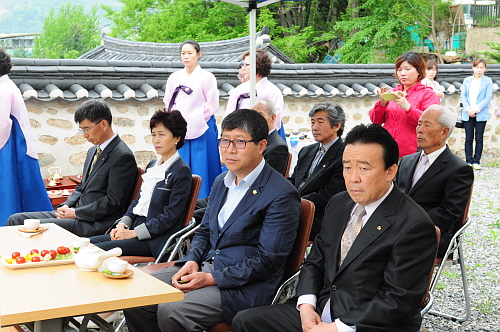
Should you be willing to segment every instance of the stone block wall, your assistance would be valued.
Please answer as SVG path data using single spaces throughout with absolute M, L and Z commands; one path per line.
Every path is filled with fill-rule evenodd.
M 42 174 L 45 178 L 49 173 L 47 168 L 56 166 L 61 167 L 63 175 L 81 174 L 86 154 L 91 145 L 78 131 L 78 126 L 73 120 L 74 112 L 81 102 L 72 102 L 58 99 L 50 102 L 36 100 L 32 98 L 26 101 L 37 148 Z M 149 125 L 149 119 L 155 111 L 164 107 L 163 102 L 159 99 L 142 102 L 133 100 L 119 101 L 109 99 L 107 101 L 113 113 L 113 128 L 129 146 L 134 153 L 138 164 L 145 167 L 149 161 L 156 156 L 152 146 Z M 352 98 L 305 98 L 285 97 L 285 109 L 283 115 L 283 122 L 287 133 L 298 131 L 310 133 L 310 123 L 308 112 L 314 104 L 324 101 L 338 103 L 346 113 L 346 133 L 353 127 L 360 123 L 370 123 L 369 116 L 369 111 L 378 98 L 372 97 Z M 500 92 L 496 92 L 491 103 L 490 118 L 486 127 L 484 139 L 484 154 L 500 154 L 500 120 L 495 117 L 494 113 L 500 102 Z M 450 148 L 461 157 L 464 157 L 464 148 L 465 134 L 463 129 L 456 128 L 449 140 Z M 458 93 L 445 97 L 442 105 L 458 111 L 460 100 Z M 220 100 L 220 110 L 215 114 L 218 126 L 222 121 L 226 104 L 226 100 Z

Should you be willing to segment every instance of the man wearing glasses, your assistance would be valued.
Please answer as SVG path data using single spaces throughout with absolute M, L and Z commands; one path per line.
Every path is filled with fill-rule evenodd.
M 230 323 L 237 312 L 247 308 L 269 304 L 283 274 L 285 261 L 292 248 L 296 235 L 300 213 L 300 196 L 291 183 L 265 163 L 262 154 L 266 147 L 268 131 L 265 119 L 254 110 L 242 109 L 229 114 L 222 122 L 222 133 L 219 143 L 221 158 L 229 170 L 216 179 L 212 187 L 207 209 L 199 228 L 196 232 L 189 251 L 174 267 L 162 269 L 153 275 L 184 292 L 184 301 L 124 310 L 129 332 L 148 331 L 203 331 L 222 321 Z
M 107 104 L 98 100 L 88 100 L 78 107 L 74 115 L 74 119 L 83 135 L 93 146 L 88 150 L 82 175 L 82 181 L 76 188 L 72 195 L 54 211 L 18 213 L 9 217 L 6 225 L 22 225 L 25 219 L 40 219 L 40 223 L 54 223 L 77 235 L 86 237 L 104 234 L 114 221 L 121 217 L 128 205 L 136 176 L 137 166 L 133 153 L 129 148 L 111 128 L 112 114 Z

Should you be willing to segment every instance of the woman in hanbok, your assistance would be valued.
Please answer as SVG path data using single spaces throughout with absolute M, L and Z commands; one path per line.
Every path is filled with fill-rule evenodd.
M 18 88 L 8 75 L 12 67 L 10 56 L 4 50 L 0 48 L 0 170 L 0 226 L 4 226 L 8 217 L 12 214 L 20 212 L 45 211 L 53 210 L 41 174 L 27 110 L 22 96 Z
M 182 43 L 180 48 L 181 58 L 185 68 L 170 75 L 167 81 L 164 101 L 167 111 L 179 110 L 187 122 L 187 132 L 184 146 L 179 151 L 181 158 L 190 166 L 192 173 L 202 177 L 202 183 L 199 195 L 200 198 L 208 197 L 214 180 L 221 172 L 221 167 L 218 146 L 218 132 L 214 115 L 219 107 L 219 100 L 217 83 L 214 75 L 200 67 L 198 63 L 201 53 L 200 45 L 194 40 L 187 40 Z
M 286 142 L 286 139 L 281 119 L 282 113 L 284 106 L 283 94 L 279 88 L 268 80 L 267 77 L 270 73 L 272 65 L 272 61 L 267 52 L 261 49 L 256 49 L 256 86 L 255 84 L 256 95 L 255 101 L 263 99 L 273 102 L 276 110 L 275 128 Z M 231 93 L 227 105 L 225 114 L 226 116 L 235 110 L 243 108 L 250 109 L 254 105 L 250 105 L 250 51 L 245 51 L 242 56 L 243 62 L 243 76 L 244 82 L 236 87 Z

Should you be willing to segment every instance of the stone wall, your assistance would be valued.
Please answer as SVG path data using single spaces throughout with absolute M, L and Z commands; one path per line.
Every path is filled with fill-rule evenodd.
M 48 174 L 47 168 L 56 166 L 61 167 L 63 175 L 81 174 L 87 150 L 91 146 L 78 131 L 78 127 L 73 120 L 74 113 L 80 102 L 70 102 L 62 100 L 48 102 L 30 99 L 26 101 L 38 152 L 42 173 L 45 178 Z M 156 110 L 164 107 L 163 103 L 159 98 L 146 102 L 131 100 L 125 102 L 112 100 L 107 101 L 113 112 L 113 128 L 129 146 L 135 154 L 138 164 L 144 167 L 151 159 L 155 158 L 151 141 L 149 126 L 149 119 Z M 338 103 L 345 110 L 347 119 L 345 133 L 358 123 L 370 123 L 369 112 L 377 97 L 349 98 L 304 98 L 286 97 L 283 121 L 287 132 L 301 131 L 306 133 L 310 133 L 310 122 L 308 112 L 314 104 L 324 101 Z M 500 91 L 493 95 L 490 112 L 491 116 L 486 127 L 484 139 L 484 154 L 500 154 L 500 120 L 493 115 L 500 102 Z M 451 149 L 460 156 L 464 156 L 464 143 L 465 137 L 464 130 L 455 128 L 449 143 Z M 458 94 L 445 96 L 442 105 L 457 110 L 459 106 L 460 98 Z M 219 126 L 223 118 L 226 101 L 221 99 L 220 109 L 216 115 Z

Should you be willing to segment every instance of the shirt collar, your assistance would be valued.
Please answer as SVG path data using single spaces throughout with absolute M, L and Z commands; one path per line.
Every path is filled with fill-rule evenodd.
M 379 206 L 386 198 L 393 189 L 395 183 L 391 183 L 391 185 L 389 189 L 380 199 L 365 206 L 366 215 L 366 219 L 364 220 L 368 220 L 375 211 Z M 357 205 L 356 203 L 351 212 L 351 217 L 354 210 L 358 204 Z
M 328 151 L 331 146 L 333 146 L 333 144 L 339 139 L 338 135 L 334 140 L 330 141 L 330 142 L 323 145 L 322 145 L 325 150 L 325 154 Z
M 446 143 L 443 147 L 427 155 L 429 159 L 429 167 L 435 161 L 446 148 Z M 420 160 L 424 154 L 424 151 L 422 151 L 420 157 L 419 161 Z
M 254 182 L 263 169 L 265 164 L 265 161 L 263 157 L 262 159 L 258 166 L 251 172 L 242 180 L 240 182 L 237 187 L 235 183 L 236 177 L 231 171 L 230 172 L 229 170 L 224 179 L 224 184 L 225 184 L 227 188 L 232 189 L 245 185 L 249 188 Z
M 101 151 L 105 151 L 104 150 L 109 144 L 117 135 L 116 132 L 113 136 L 103 143 L 97 146 L 99 146 L 101 150 Z

